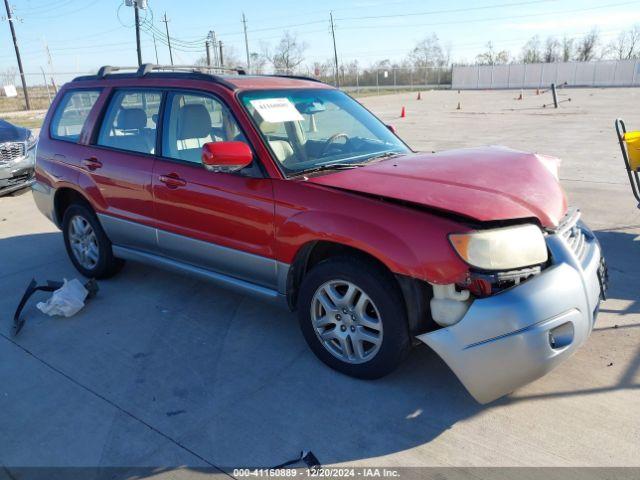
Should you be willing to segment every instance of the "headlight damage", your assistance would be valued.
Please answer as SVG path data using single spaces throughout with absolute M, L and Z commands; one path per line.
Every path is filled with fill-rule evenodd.
M 464 284 L 450 285 L 432 285 L 434 294 L 430 303 L 433 320 L 441 326 L 449 326 L 461 320 L 475 298 L 487 297 L 519 284 L 527 279 L 540 273 L 543 265 L 548 261 L 549 257 L 544 234 L 538 226 L 531 224 L 521 225 L 461 233 L 450 234 L 449 239 L 454 249 L 463 260 L 472 267 L 467 280 Z
M 473 267 L 483 270 L 491 271 L 502 270 L 512 270 L 545 263 L 548 259 L 548 252 L 543 233 L 536 225 L 528 224 L 509 227 L 477 231 L 461 234 L 456 233 L 449 236 L 452 246 L 464 261 Z

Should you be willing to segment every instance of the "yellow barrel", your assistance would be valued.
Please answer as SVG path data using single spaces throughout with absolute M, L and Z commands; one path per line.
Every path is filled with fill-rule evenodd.
M 623 137 L 627 147 L 628 156 L 631 169 L 636 171 L 640 171 L 640 131 L 633 131 L 631 132 L 626 132 Z

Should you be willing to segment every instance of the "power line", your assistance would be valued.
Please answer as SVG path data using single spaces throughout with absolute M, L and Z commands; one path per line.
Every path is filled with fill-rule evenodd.
M 497 17 L 488 17 L 480 19 L 459 20 L 442 22 L 413 24 L 382 24 L 359 26 L 343 27 L 342 30 L 350 30 L 378 28 L 397 28 L 420 27 L 424 27 L 478 23 L 491 21 L 519 19 L 546 16 L 554 16 L 564 14 L 595 10 L 628 5 L 637 4 L 637 1 L 630 1 L 597 6 L 593 7 L 581 8 L 557 11 L 541 13 L 516 15 Z
M 336 19 L 338 20 L 360 20 L 386 18 L 411 17 L 416 16 L 433 15 L 449 13 L 456 13 L 498 8 L 503 8 L 515 6 L 521 6 L 544 3 L 554 2 L 557 0 L 530 0 L 520 2 L 496 4 L 483 6 L 440 10 L 425 11 L 399 14 L 379 15 L 352 17 L 346 17 Z

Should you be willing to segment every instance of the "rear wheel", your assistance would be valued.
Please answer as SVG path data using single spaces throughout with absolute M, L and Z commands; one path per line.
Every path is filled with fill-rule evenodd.
M 313 268 L 303 280 L 298 301 L 300 326 L 307 342 L 318 358 L 331 367 L 348 375 L 361 378 L 378 378 L 394 370 L 409 352 L 410 344 L 406 316 L 401 294 L 391 274 L 372 262 L 346 257 L 337 257 L 322 262 Z
M 76 269 L 84 276 L 90 278 L 108 278 L 119 271 L 124 262 L 114 257 L 111 244 L 94 213 L 89 207 L 79 204 L 73 204 L 67 208 L 64 214 L 62 226 L 66 250 Z

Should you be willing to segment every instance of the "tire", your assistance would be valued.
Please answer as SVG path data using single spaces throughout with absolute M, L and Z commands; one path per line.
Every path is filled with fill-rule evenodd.
M 411 346 L 404 301 L 398 286 L 390 273 L 374 263 L 367 260 L 341 256 L 323 261 L 314 267 L 303 279 L 298 300 L 298 317 L 302 332 L 310 348 L 320 360 L 330 367 L 349 376 L 366 379 L 380 378 L 394 370 L 406 357 Z M 331 301 L 329 293 L 339 299 L 338 303 Z M 347 301 L 351 291 L 353 298 Z M 351 290 L 352 285 L 356 290 Z
M 100 279 L 109 278 L 115 274 L 122 268 L 124 261 L 113 256 L 112 245 L 105 233 L 92 209 L 85 205 L 76 203 L 68 207 L 64 213 L 62 225 L 65 246 L 69 257 L 75 267 L 84 277 Z M 78 250 L 84 251 L 84 255 L 78 252 Z M 78 235 L 84 230 L 84 235 Z

